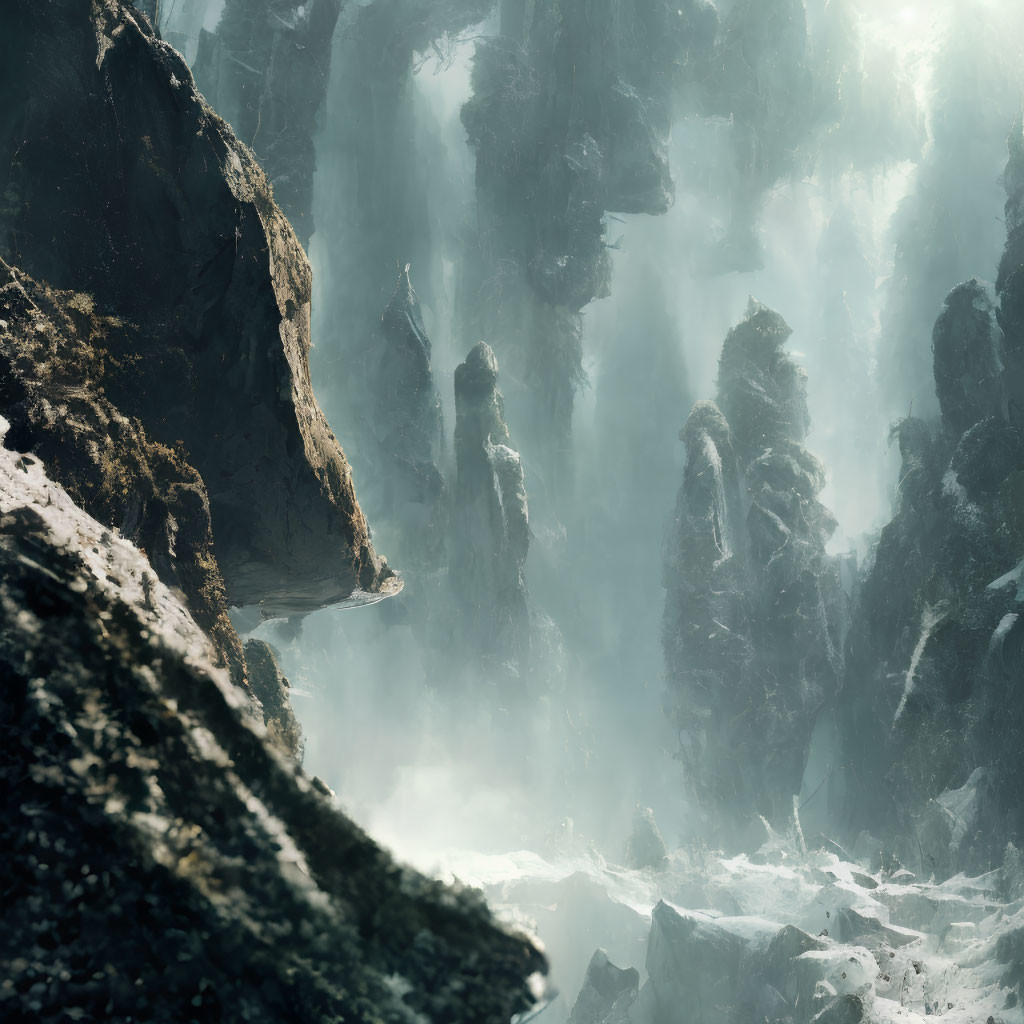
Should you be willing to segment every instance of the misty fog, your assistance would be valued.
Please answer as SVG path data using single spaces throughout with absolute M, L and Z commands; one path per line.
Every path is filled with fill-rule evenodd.
M 421 870 L 506 893 L 505 911 L 544 942 L 565 1020 L 597 946 L 643 969 L 643 938 L 632 912 L 598 912 L 560 890 L 565 913 L 536 911 L 545 897 L 516 895 L 514 882 L 558 883 L 577 872 L 647 916 L 656 899 L 671 896 L 627 851 L 636 815 L 650 807 L 669 851 L 749 854 L 794 826 L 792 813 L 708 798 L 681 752 L 697 710 L 666 664 L 667 594 L 688 448 L 679 439 L 695 402 L 719 400 L 724 341 L 748 317 L 751 298 L 782 317 L 789 364 L 805 371 L 809 430 L 789 436 L 820 462 L 823 486 L 814 498 L 835 521 L 808 542 L 837 582 L 831 598 L 849 608 L 901 489 L 899 420 L 940 415 L 933 378 L 932 329 L 953 287 L 970 278 L 995 283 L 1008 225 L 1004 221 L 1008 135 L 1019 130 L 1024 7 L 1011 0 L 680 0 L 678 13 L 659 3 L 565 5 L 568 13 L 556 46 L 551 4 L 359 0 L 343 5 L 333 39 L 326 98 L 316 118 L 311 236 L 308 249 L 314 272 L 312 383 L 346 453 L 375 544 L 405 581 L 403 593 L 365 606 L 325 609 L 302 619 L 246 621 L 279 651 L 305 737 L 305 767 L 375 837 Z M 834 724 L 842 694 L 857 691 L 850 673 L 791 714 L 809 716 L 800 734 L 778 741 L 803 765 L 782 803 L 793 797 L 808 841 L 820 835 L 846 852 L 843 758 Z M 472 478 L 472 437 L 479 416 L 496 416 L 492 391 L 457 398 L 457 372 L 479 341 L 492 348 L 497 365 L 500 416 L 483 432 L 494 482 Z M 219 4 L 164 0 L 162 28 L 192 60 L 201 30 L 217 31 Z M 643 36 L 639 25 L 672 15 L 687 25 L 677 38 Z M 755 747 L 728 739 L 733 759 L 761 772 Z M 511 501 L 524 491 L 528 539 L 515 534 Z M 622 84 L 611 96 L 595 67 L 613 66 Z M 832 647 L 845 643 L 846 625 L 829 626 Z

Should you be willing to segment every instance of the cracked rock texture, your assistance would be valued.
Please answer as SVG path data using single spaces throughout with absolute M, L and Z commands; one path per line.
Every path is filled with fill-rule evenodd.
M 0 164 L 5 169 L 0 217 L 0 255 L 38 280 L 90 296 L 99 315 L 118 318 L 137 329 L 115 337 L 104 392 L 124 415 L 137 418 L 153 442 L 179 443 L 207 486 L 217 556 L 230 605 L 261 604 L 269 614 L 295 614 L 395 587 L 392 575 L 373 549 L 345 457 L 314 399 L 308 373 L 310 268 L 295 234 L 273 201 L 264 171 L 196 91 L 190 72 L 177 52 L 155 38 L 145 19 L 113 0 L 88 5 L 62 0 L 45 5 L 16 0 L 5 9 L 5 30 L 0 41 L 0 89 L 9 100 L 0 112 Z

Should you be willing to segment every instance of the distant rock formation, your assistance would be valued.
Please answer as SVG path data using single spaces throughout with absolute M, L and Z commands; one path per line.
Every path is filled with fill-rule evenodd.
M 446 521 L 447 486 L 439 468 L 443 447 L 443 415 L 431 364 L 431 343 L 424 326 L 420 306 L 406 266 L 399 276 L 393 296 L 381 316 L 379 328 L 365 354 L 362 366 L 362 394 L 358 400 L 365 436 L 374 440 L 373 448 L 363 447 L 368 467 L 368 494 L 376 511 L 373 521 L 393 523 L 397 556 L 405 568 L 436 568 L 443 562 Z
M 345 0 L 226 0 L 216 32 L 201 31 L 194 70 L 197 84 L 210 105 L 231 125 L 237 137 L 253 150 L 273 186 L 275 200 L 291 224 L 302 246 L 308 246 L 313 230 L 313 181 L 317 163 L 314 142 L 317 116 L 325 100 L 331 63 L 333 33 Z
M 570 1018 L 570 1024 L 630 1024 L 629 1009 L 635 1000 L 639 989 L 639 973 L 636 968 L 620 969 L 611 963 L 606 952 L 600 948 L 594 954 L 588 966 L 583 986 L 575 1002 Z
M 502 1023 L 533 1001 L 524 979 L 545 965 L 530 943 L 496 928 L 479 895 L 445 888 L 396 865 L 251 725 L 248 700 L 217 667 L 211 644 L 137 549 L 78 508 L 32 456 L 0 449 L 0 765 L 0 836 L 7 864 L 0 960 L 2 1016 L 11 1020 L 101 1019 L 371 1021 L 421 1019 Z
M 1024 388 L 1024 229 L 1020 212 L 1024 201 L 1024 137 L 1019 123 L 1010 135 L 1010 159 L 1006 174 L 1008 238 L 996 286 L 998 308 L 988 287 L 972 279 L 951 291 L 933 332 L 934 377 L 941 422 L 907 418 L 895 427 L 903 463 L 893 518 L 882 530 L 860 589 L 847 652 L 847 680 L 839 716 L 844 798 L 834 812 L 855 836 L 861 828 L 881 835 L 902 861 L 920 872 L 945 877 L 959 870 L 988 870 L 1024 829 L 1018 796 L 1020 738 L 1024 731 L 1024 704 L 1015 687 L 1024 670 L 1024 630 L 1020 625 L 1024 547 L 1024 439 L 1021 435 Z
M 460 613 L 460 632 L 469 650 L 476 649 L 493 667 L 520 665 L 528 654 L 530 626 L 524 572 L 530 537 L 527 497 L 519 454 L 512 448 L 504 417 L 502 397 L 497 387 L 498 363 L 488 344 L 480 341 L 454 373 L 456 406 L 455 449 L 457 472 L 453 502 L 453 529 L 450 569 L 454 597 Z
M 675 192 L 666 155 L 674 90 L 688 69 L 688 52 L 710 47 L 717 21 L 714 8 L 701 0 L 687 0 L 676 5 L 615 0 L 586 5 L 549 0 L 537 3 L 503 0 L 498 35 L 478 42 L 472 74 L 473 93 L 461 116 L 476 156 L 478 230 L 465 261 L 465 332 L 491 339 L 522 394 L 514 394 L 518 424 L 543 468 L 545 490 L 565 490 L 574 394 L 583 380 L 581 310 L 594 299 L 608 294 L 611 273 L 604 221 L 606 212 L 660 214 L 670 207 Z
M 975 278 L 954 288 L 946 298 L 943 310 L 935 324 L 933 335 L 934 384 L 944 428 L 952 436 L 963 433 L 983 418 L 994 416 L 1005 420 L 1007 416 L 1003 377 L 1004 361 L 1004 339 L 997 321 L 995 297 L 991 290 Z
M 363 377 L 351 369 L 378 340 L 381 310 L 387 304 L 402 266 L 409 264 L 422 305 L 436 314 L 445 306 L 444 263 L 464 231 L 463 219 L 472 216 L 464 192 L 463 169 L 447 151 L 443 132 L 420 85 L 433 71 L 447 67 L 455 52 L 454 43 L 464 31 L 486 18 L 495 0 L 372 0 L 344 4 L 335 33 L 335 50 L 322 126 L 317 142 L 321 172 L 315 201 L 323 264 L 332 278 L 318 307 L 315 360 L 323 403 L 345 443 L 358 479 L 367 480 L 372 469 L 376 445 L 372 425 L 355 411 L 364 397 Z M 364 505 L 376 525 L 380 510 L 369 495 Z M 334 331 L 335 323 L 346 323 L 346 331 Z M 464 348 L 458 341 L 451 356 Z
M 781 348 L 791 332 L 779 314 L 752 300 L 745 320 L 727 335 L 719 366 L 719 403 L 697 402 L 680 436 L 687 448 L 687 461 L 672 523 L 666 537 L 663 581 L 667 591 L 663 632 L 672 719 L 679 727 L 688 780 L 714 821 L 727 821 L 723 836 L 731 841 L 756 826 L 758 814 L 781 824 L 791 817 L 816 716 L 837 691 L 841 679 L 844 606 L 836 561 L 825 554 L 825 545 L 836 524 L 817 498 L 826 480 L 820 462 L 801 445 L 808 429 L 804 374 Z
M 46 7 L 20 0 L 7 8 L 0 46 L 0 87 L 9 100 L 0 113 L 0 157 L 10 172 L 0 215 L 0 254 L 40 282 L 89 295 L 99 316 L 119 318 L 127 327 L 104 343 L 102 387 L 122 414 L 138 419 L 150 440 L 171 446 L 178 442 L 207 485 L 216 553 L 230 605 L 262 604 L 269 614 L 295 614 L 388 588 L 392 575 L 373 549 L 344 455 L 315 402 L 308 372 L 310 268 L 293 232 L 272 200 L 267 179 L 246 149 L 202 100 L 180 55 L 154 37 L 146 21 L 118 2 L 91 7 L 64 0 Z
M 660 869 L 667 865 L 667 848 L 651 808 L 637 808 L 633 817 L 633 829 L 626 847 L 625 863 L 628 867 Z

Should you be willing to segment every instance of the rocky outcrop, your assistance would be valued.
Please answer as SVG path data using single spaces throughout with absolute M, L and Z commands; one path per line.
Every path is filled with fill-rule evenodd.
M 536 4 L 507 0 L 501 4 L 499 36 L 478 42 L 472 76 L 473 94 L 461 114 L 475 155 L 479 226 L 466 262 L 465 328 L 467 335 L 491 338 L 523 395 L 513 394 L 519 422 L 544 466 L 546 490 L 564 490 L 574 394 L 583 379 L 581 310 L 593 299 L 609 293 L 610 269 L 605 236 L 605 212 L 659 214 L 670 207 L 674 192 L 666 153 L 674 90 L 687 69 L 688 53 L 711 45 L 717 18 L 713 7 L 698 0 L 675 4 L 612 0 L 586 4 L 547 0 Z
M 90 296 L 98 316 L 115 317 L 132 329 L 109 335 L 102 383 L 106 396 L 123 415 L 137 419 L 153 443 L 177 445 L 206 482 L 216 553 L 230 605 L 260 604 L 270 614 L 293 614 L 387 590 L 393 577 L 372 547 L 345 457 L 314 400 L 308 370 L 310 271 L 300 244 L 276 205 L 263 170 L 199 96 L 181 56 L 154 37 L 146 21 L 115 0 L 90 6 L 62 0 L 46 7 L 20 0 L 8 7 L 0 49 L 0 87 L 9 100 L 0 113 L 0 155 L 5 177 L 0 222 L 0 254 L 39 281 Z
M 289 691 L 290 681 L 281 673 L 277 655 L 271 645 L 262 640 L 248 639 L 243 648 L 249 687 L 261 706 L 264 724 L 270 737 L 297 762 L 301 763 L 303 748 L 301 729 L 291 707 Z
M 946 298 L 943 310 L 935 324 L 932 341 L 934 368 L 934 382 L 944 428 L 952 436 L 960 435 L 985 417 L 1007 418 L 1003 376 L 1004 363 L 1003 334 L 997 322 L 995 296 L 989 288 L 975 278 L 952 290 Z
M 612 964 L 604 950 L 598 949 L 594 954 L 588 966 L 583 986 L 575 1002 L 570 1018 L 570 1024 L 629 1024 L 628 1010 L 637 997 L 639 986 L 639 973 L 636 968 L 621 969 Z
M 836 693 L 841 679 L 843 600 L 836 561 L 825 554 L 825 545 L 836 524 L 816 498 L 825 483 L 822 465 L 801 445 L 808 428 L 804 375 L 782 348 L 791 331 L 779 315 L 752 300 L 745 320 L 728 334 L 719 365 L 719 403 L 698 402 L 680 436 L 687 448 L 687 461 L 674 515 L 666 537 L 663 582 L 667 589 L 663 633 L 672 718 L 680 729 L 682 756 L 697 795 L 716 820 L 728 821 L 723 838 L 734 840 L 752 827 L 759 815 L 776 822 L 789 820 L 800 785 L 808 746 L 817 714 Z
M 635 1024 L 734 1024 L 755 1020 L 779 1024 L 855 1024 L 864 1018 L 865 1001 L 891 986 L 890 948 L 882 938 L 865 939 L 866 948 L 840 945 L 825 934 L 817 938 L 792 925 L 780 926 L 760 917 L 711 917 L 699 911 L 684 912 L 661 901 L 653 910 L 646 965 L 648 976 L 629 1018 Z M 916 942 L 922 936 L 906 930 L 900 934 Z
M 198 85 L 211 106 L 230 123 L 236 135 L 254 151 L 272 184 L 275 200 L 289 219 L 302 246 L 308 246 L 313 230 L 313 181 L 316 168 L 315 131 L 328 86 L 334 31 L 344 0 L 227 0 L 215 33 L 201 31 L 194 71 Z
M 450 571 L 463 643 L 495 668 L 511 667 L 515 676 L 528 654 L 530 626 L 524 572 L 530 536 L 527 498 L 519 455 L 512 447 L 504 417 L 502 396 L 497 387 L 498 363 L 489 345 L 479 342 L 455 372 L 456 423 L 455 428 L 456 481 L 454 491 Z
M 880 318 L 882 352 L 886 353 L 885 372 L 878 381 L 889 418 L 913 416 L 931 418 L 937 415 L 932 374 L 931 330 L 946 295 L 958 284 L 975 275 L 988 281 L 994 277 L 1004 233 L 1000 209 L 1004 200 L 1000 177 L 1005 163 L 1007 128 L 1020 111 L 1017 62 L 1001 57 L 1001 38 L 1014 38 L 1020 31 L 1019 11 L 1008 12 L 1008 23 L 979 17 L 965 8 L 955 7 L 944 30 L 942 44 L 937 46 L 928 111 L 929 144 L 919 159 L 910 190 L 894 216 L 895 259 Z M 977 53 L 988 53 L 991 59 L 979 65 Z
M 215 644 L 218 664 L 228 668 L 235 683 L 245 684 L 245 667 L 240 643 L 228 620 L 225 588 L 214 554 L 207 488 L 198 472 L 185 460 L 180 447 L 169 447 L 149 439 L 139 420 L 124 416 L 103 393 L 110 348 L 130 349 L 132 329 L 116 317 L 100 315 L 88 295 L 70 292 L 56 293 L 0 261 L 0 412 L 11 424 L 5 443 L 44 460 L 53 478 L 62 484 L 80 507 L 120 536 L 145 551 L 156 574 L 164 584 L 179 593 L 190 614 Z
M 222 1020 L 226 1021 L 429 1020 L 503 1022 L 533 1001 L 525 979 L 544 964 L 529 942 L 498 930 L 477 895 L 445 888 L 397 866 L 283 756 L 247 714 L 248 700 L 218 667 L 208 639 L 138 550 L 77 507 L 64 490 L 47 479 L 37 458 L 3 449 L 0 453 L 0 778 L 0 834 L 7 865 L 0 958 L 2 1016 L 9 1020 Z
M 987 869 L 1001 861 L 1006 844 L 1024 829 L 1017 798 L 1020 737 L 1024 728 L 1024 707 L 1013 685 L 1024 667 L 1024 632 L 1020 630 L 1021 560 L 1024 544 L 1021 497 L 1024 484 L 1024 450 L 1020 413 L 1022 335 L 1019 315 L 1024 249 L 1019 212 L 1024 180 L 1024 152 L 1019 124 L 1010 138 L 1011 159 L 1006 173 L 1008 238 L 997 284 L 998 310 L 987 287 L 972 280 L 950 292 L 933 334 L 934 381 L 942 422 L 907 418 L 895 428 L 903 462 L 893 519 L 883 528 L 861 587 L 848 650 L 848 680 L 839 715 L 845 798 L 836 810 L 854 835 L 863 827 L 881 835 L 901 859 L 918 871 L 945 877 L 963 868 Z
M 739 1018 L 743 995 L 741 965 L 750 940 L 726 924 L 721 925 L 703 918 L 681 914 L 662 900 L 653 908 L 651 932 L 648 942 L 646 964 L 648 978 L 640 997 L 637 1016 L 642 1020 L 682 1020 L 685 1014 L 701 1024 L 724 1024 Z

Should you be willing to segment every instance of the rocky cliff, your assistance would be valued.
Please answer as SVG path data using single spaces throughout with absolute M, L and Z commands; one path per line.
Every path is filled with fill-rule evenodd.
M 39 459 L 4 449 L 0 453 L 0 667 L 3 678 L 0 830 L 6 855 L 5 925 L 0 943 L 0 1004 L 5 1020 L 202 1021 L 439 1020 L 504 1021 L 531 1001 L 523 979 L 543 964 L 532 946 L 497 929 L 478 896 L 445 888 L 399 867 L 333 805 L 322 785 L 298 773 L 250 720 L 248 697 L 217 667 L 210 642 L 138 549 L 78 508 L 63 489 L 46 478 Z
M 88 294 L 98 314 L 116 317 L 136 328 L 111 339 L 103 382 L 106 394 L 124 414 L 138 418 L 151 439 L 170 446 L 178 442 L 207 485 L 217 556 L 230 604 L 262 604 L 267 612 L 294 614 L 386 587 L 391 574 L 373 550 L 344 455 L 312 397 L 308 369 L 310 269 L 294 233 L 275 204 L 263 171 L 196 91 L 190 72 L 176 51 L 155 39 L 146 21 L 124 5 L 55 3 L 45 8 L 26 1 L 5 10 L 0 89 L 9 100 L 0 116 L 0 149 L 6 174 L 0 224 L 0 251 L 10 263 L 52 287 Z
M 291 223 L 302 245 L 308 246 L 313 230 L 313 181 L 317 164 L 314 137 L 317 120 L 325 99 L 331 63 L 332 37 L 344 0 L 312 0 L 303 4 L 287 0 L 226 0 L 216 32 L 201 31 L 194 74 L 205 98 L 231 125 L 236 136 L 252 148 L 273 185 L 275 200 Z
M 532 945 L 499 929 L 476 894 L 444 888 L 400 867 L 338 811 L 325 787 L 296 768 L 302 744 L 274 652 L 264 643 L 241 643 L 226 617 L 229 605 L 254 605 L 273 615 L 386 596 L 399 585 L 371 544 L 344 455 L 314 399 L 308 373 L 310 266 L 252 154 L 198 95 L 184 62 L 130 5 L 57 0 L 43 7 L 25 0 L 3 13 L 0 136 L 5 171 L 0 208 L 0 672 L 3 679 L 1 836 L 10 861 L 1 956 L 3 1017 L 13 1020 L 506 1020 L 536 997 L 526 980 L 545 965 Z
M 861 588 L 850 635 L 847 682 L 841 707 L 843 803 L 834 812 L 849 823 L 850 831 L 869 829 L 916 870 L 944 876 L 965 868 L 986 868 L 1001 861 L 1007 842 L 1019 842 L 1024 824 L 1019 808 L 1019 755 L 1024 709 L 1014 685 L 1024 667 L 1024 636 L 1019 625 L 1024 524 L 1021 514 L 1024 479 L 1024 442 L 1021 437 L 1021 304 L 1024 250 L 1020 211 L 1024 187 L 1024 144 L 1019 123 L 1010 136 L 1010 161 L 1006 172 L 1008 237 L 995 290 L 974 279 L 958 286 L 949 293 L 933 332 L 934 385 L 941 417 L 937 422 L 908 417 L 894 428 L 903 461 L 894 516 L 882 531 Z
M 504 415 L 502 396 L 497 386 L 498 363 L 488 344 L 479 342 L 455 372 L 456 423 L 455 446 L 457 469 L 453 506 L 453 534 L 450 563 L 461 644 L 478 653 L 491 673 L 518 678 L 528 656 L 530 641 L 530 617 L 523 571 L 530 539 L 528 505 L 520 456 L 511 443 Z

